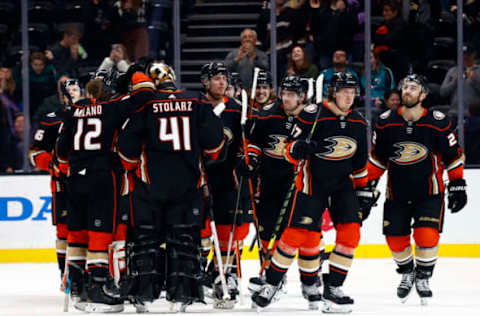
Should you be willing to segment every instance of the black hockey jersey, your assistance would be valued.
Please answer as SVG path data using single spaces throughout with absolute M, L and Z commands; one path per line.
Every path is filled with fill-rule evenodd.
M 225 109 L 221 112 L 220 117 L 223 124 L 223 130 L 228 143 L 227 152 L 224 160 L 218 163 L 206 165 L 206 169 L 207 181 L 212 192 L 225 191 L 232 191 L 237 189 L 238 181 L 235 171 L 238 161 L 238 155 L 241 149 L 242 141 L 240 121 L 241 117 L 241 105 L 235 100 L 224 97 L 223 103 L 225 104 Z M 206 105 L 212 106 L 206 99 Z
M 47 171 L 51 169 L 50 163 L 51 165 L 52 156 L 58 135 L 63 122 L 62 114 L 64 114 L 63 110 L 56 113 L 54 112 L 46 114 L 39 123 L 39 126 L 34 135 L 34 137 L 29 154 L 30 163 L 35 167 L 41 170 Z
M 199 93 L 189 92 L 180 90 L 172 91 L 157 91 L 153 89 L 145 89 L 136 97 L 143 100 L 143 106 L 137 110 L 123 127 L 119 135 L 118 142 L 119 154 L 125 167 L 130 170 L 137 169 L 137 176 L 146 183 L 151 184 L 152 190 L 157 198 L 175 198 L 183 196 L 184 194 L 201 186 L 201 154 L 206 154 L 209 158 L 217 159 L 225 144 L 222 122 L 213 112 L 210 104 L 205 104 L 199 100 Z
M 302 111 L 298 117 L 299 125 L 302 131 L 302 138 L 306 138 L 310 132 L 318 110 L 321 111 L 312 138 L 317 144 L 314 154 L 310 158 L 301 173 L 301 184 L 302 188 L 305 193 L 310 193 L 309 185 L 313 182 L 312 191 L 329 191 L 344 183 L 346 178 L 351 177 L 355 187 L 364 187 L 367 183 L 367 168 L 366 168 L 368 157 L 367 134 L 366 130 L 367 124 L 363 117 L 355 110 L 349 110 L 348 116 L 337 116 L 329 109 L 328 104 L 322 104 L 319 109 L 317 105 L 309 105 Z
M 97 103 L 94 99 L 86 99 L 80 100 L 77 104 L 73 104 L 66 117 L 62 131 L 57 144 L 57 154 L 60 162 L 69 162 L 72 173 L 78 173 L 83 174 L 89 170 L 102 170 L 119 169 L 121 165 L 115 150 L 116 137 L 121 126 L 133 111 L 137 105 L 131 103 L 130 96 L 120 95 L 110 99 L 110 100 Z
M 265 107 L 259 114 L 254 116 L 255 122 L 249 136 L 249 151 L 252 151 L 260 157 L 261 163 L 259 172 L 260 178 L 260 192 L 265 193 L 282 192 L 289 187 L 293 178 L 293 169 L 291 165 L 285 158 L 285 149 L 289 141 L 302 132 L 298 128 L 294 130 L 296 126 L 296 118 L 286 114 L 280 101 L 272 104 Z
M 435 195 L 443 193 L 445 188 L 442 177 L 444 168 L 448 170 L 450 179 L 461 178 L 463 173 L 464 154 L 458 144 L 455 131 L 451 121 L 442 113 L 438 111 L 429 112 L 425 109 L 421 118 L 414 122 L 405 120 L 401 115 L 402 107 L 397 111 L 390 110 L 381 114 L 374 131 L 372 139 L 373 146 L 368 165 L 370 179 L 378 179 L 388 169 L 387 191 L 386 195 L 388 199 L 403 200 L 413 200 L 430 195 Z

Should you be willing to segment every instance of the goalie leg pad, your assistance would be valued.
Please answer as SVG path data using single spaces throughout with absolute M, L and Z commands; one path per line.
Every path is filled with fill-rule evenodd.
M 135 228 L 132 234 L 132 240 L 127 242 L 127 265 L 128 275 L 127 279 L 122 286 L 122 292 L 138 301 L 144 302 L 148 301 L 151 302 L 159 298 L 164 282 L 165 275 L 164 270 L 165 264 L 165 252 L 161 245 L 160 241 L 156 238 L 153 229 Z
M 202 302 L 204 298 L 201 280 L 201 270 L 199 242 L 199 228 L 194 225 L 174 225 L 169 227 L 167 238 L 167 278 L 166 282 L 167 288 L 167 300 L 174 302 L 181 302 L 185 304 L 190 304 L 194 302 Z

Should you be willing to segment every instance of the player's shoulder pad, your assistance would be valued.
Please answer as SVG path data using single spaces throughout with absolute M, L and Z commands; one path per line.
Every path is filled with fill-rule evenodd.
M 432 110 L 434 111 L 429 111 L 428 116 L 430 117 L 430 121 L 432 125 L 437 127 L 441 129 L 444 129 L 451 125 L 451 122 L 447 115 L 446 115 L 440 111 L 436 110 Z
M 379 117 L 381 120 L 385 120 L 389 118 L 392 114 L 392 109 L 391 111 L 390 109 L 380 114 Z
M 265 105 L 262 109 L 262 111 L 268 111 L 272 109 L 275 105 L 277 103 L 273 102 L 272 103 Z
M 317 113 L 318 109 L 319 108 L 317 104 L 312 104 L 314 103 L 307 105 L 304 109 L 304 111 L 308 113 L 315 114 Z

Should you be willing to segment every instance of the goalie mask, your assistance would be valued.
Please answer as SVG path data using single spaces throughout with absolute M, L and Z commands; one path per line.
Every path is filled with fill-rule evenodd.
M 147 75 L 153 80 L 154 84 L 158 87 L 163 84 L 169 82 L 175 83 L 176 79 L 175 73 L 173 69 L 171 67 L 164 63 L 160 62 L 152 62 L 147 68 Z

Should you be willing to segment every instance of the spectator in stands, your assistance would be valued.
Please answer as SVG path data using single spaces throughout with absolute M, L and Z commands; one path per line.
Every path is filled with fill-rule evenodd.
M 309 1 L 312 8 L 312 16 L 310 25 L 311 33 L 313 34 L 318 56 L 318 64 L 321 70 L 331 66 L 331 57 L 334 52 L 339 49 L 351 52 L 353 45 L 353 37 L 358 27 L 358 23 L 357 12 L 351 8 L 346 0 L 329 0 L 329 6 L 321 7 L 319 1 Z
M 14 96 L 16 85 L 15 80 L 14 82 L 10 68 L 0 67 L 0 127 L 2 135 L 4 130 L 6 134 L 7 133 L 13 133 L 13 121 L 14 115 L 20 110 L 14 102 Z M 0 135 L 0 141 L 5 139 Z
M 30 118 L 35 113 L 42 103 L 44 99 L 55 92 L 56 83 L 55 74 L 56 76 L 55 68 L 51 64 L 47 64 L 47 59 L 44 53 L 40 52 L 33 52 L 30 57 L 30 70 L 29 74 L 30 86 Z
M 467 43 L 463 48 L 463 58 L 464 68 L 463 75 L 464 83 L 463 96 L 464 94 L 463 106 L 467 115 L 468 115 L 468 108 L 470 104 L 480 100 L 480 67 L 475 63 L 476 52 L 473 46 Z M 457 95 L 457 65 L 449 69 L 441 86 L 440 93 L 441 97 L 450 97 L 450 113 L 457 113 L 458 108 Z
M 80 43 L 83 34 L 81 28 L 77 23 L 67 24 L 64 30 L 62 41 L 56 43 L 51 49 L 46 51 L 45 54 L 55 68 L 58 74 L 58 76 L 66 74 L 72 76 L 77 76 L 77 69 L 79 61 L 88 57 L 87 53 Z
M 282 78 L 284 74 L 284 66 L 288 61 L 288 55 L 293 45 L 299 44 L 304 45 L 306 41 L 306 33 L 307 13 L 302 2 L 296 1 L 276 0 L 276 19 L 277 41 L 276 45 L 277 59 L 277 77 Z M 269 0 L 264 2 L 257 24 L 256 29 L 262 49 L 268 52 L 271 50 L 270 45 L 270 9 L 268 4 Z
M 9 154 L 10 149 L 9 147 L 9 143 L 14 133 L 14 123 L 15 115 L 20 111 L 16 105 L 11 99 L 15 89 L 15 82 L 12 78 L 12 75 L 10 69 L 2 67 L 0 69 L 0 172 L 5 172 L 8 167 L 10 167 Z
M 302 77 L 308 78 L 312 78 L 316 79 L 319 73 L 317 66 L 311 63 L 306 53 L 305 49 L 301 46 L 297 45 L 292 48 L 287 67 L 286 75 L 296 75 Z
M 61 86 L 70 78 L 64 75 L 60 77 L 60 78 L 57 82 L 57 92 L 44 99 L 41 105 L 34 114 L 33 118 L 34 122 L 38 122 L 43 116 L 49 113 L 58 111 L 64 107 L 64 100 L 62 91 Z
M 257 35 L 255 31 L 247 28 L 243 30 L 240 36 L 241 42 L 241 46 L 228 54 L 225 59 L 225 64 L 230 72 L 236 72 L 240 74 L 241 80 L 245 87 L 250 88 L 252 83 L 253 75 L 253 68 L 258 67 L 264 69 L 268 69 L 268 59 L 266 54 L 262 51 L 256 48 L 255 44 L 257 40 Z
M 338 50 L 333 53 L 332 63 L 333 61 L 333 67 L 323 70 L 322 73 L 324 75 L 323 88 L 323 95 L 325 99 L 327 96 L 328 87 L 330 86 L 330 82 L 332 77 L 334 73 L 339 72 L 346 72 L 351 73 L 358 81 L 359 79 L 357 73 L 353 69 L 348 66 L 347 52 L 343 50 Z
M 480 99 L 470 104 L 469 109 L 470 116 L 466 117 L 465 128 L 465 150 L 466 160 L 467 164 L 480 164 L 480 103 Z
M 127 53 L 134 61 L 142 57 L 148 56 L 149 50 L 149 41 L 147 29 L 147 24 L 148 18 L 147 14 L 148 0 L 118 0 L 113 4 L 116 14 L 114 22 L 119 29 L 121 34 L 123 43 L 127 49 Z
M 23 113 L 19 112 L 15 115 L 14 122 L 14 134 L 10 134 L 8 139 L 5 144 L 0 144 L 0 151 L 2 151 L 0 157 L 0 172 L 5 172 L 10 173 L 16 170 L 22 169 L 23 161 L 23 144 L 24 118 Z
M 371 94 L 372 100 L 376 107 L 380 107 L 386 91 L 393 90 L 395 87 L 395 83 L 392 71 L 388 67 L 384 66 L 379 57 L 377 53 L 371 51 L 370 55 L 371 71 Z M 361 84 L 363 91 L 366 89 L 366 79 L 364 74 L 361 79 Z
M 111 50 L 110 55 L 104 59 L 102 63 L 98 68 L 97 72 L 100 70 L 106 70 L 111 73 L 113 71 L 118 71 L 122 73 L 128 72 L 129 64 L 129 60 L 126 48 L 123 44 L 113 44 Z
M 383 4 L 383 9 L 382 13 L 385 21 L 376 29 L 373 39 L 375 53 L 379 55 L 382 61 L 390 68 L 391 68 L 396 78 L 402 78 L 406 75 L 408 60 L 404 51 L 404 43 L 405 23 L 400 14 L 400 6 L 398 2 L 394 0 L 386 0 Z
M 401 96 L 399 91 L 397 90 L 388 90 L 385 92 L 384 99 L 384 108 L 382 105 L 382 109 L 387 110 L 389 109 L 394 111 L 398 109 L 400 106 L 401 100 Z

